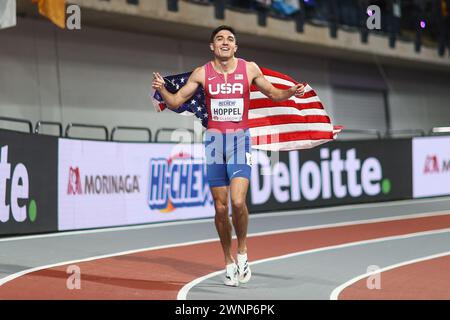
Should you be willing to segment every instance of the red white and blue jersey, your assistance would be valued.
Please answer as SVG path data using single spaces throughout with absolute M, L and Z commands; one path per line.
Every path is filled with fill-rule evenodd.
M 208 113 L 208 129 L 216 129 L 222 132 L 230 131 L 234 131 L 238 129 L 248 129 L 248 116 L 250 104 L 250 88 L 247 75 L 246 66 L 246 60 L 239 58 L 235 71 L 227 75 L 227 79 L 225 82 L 225 76 L 214 69 L 212 60 L 205 65 L 205 101 Z

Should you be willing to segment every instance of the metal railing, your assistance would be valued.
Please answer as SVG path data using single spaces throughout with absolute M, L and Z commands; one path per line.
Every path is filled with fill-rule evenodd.
M 105 141 L 108 141 L 109 137 L 109 132 L 107 127 L 103 125 L 96 125 L 86 124 L 74 123 L 70 123 L 66 126 L 65 133 L 65 137 L 67 138 L 71 138 L 69 134 L 71 128 L 77 127 L 95 129 L 100 129 L 104 131 L 105 135 Z M 102 140 L 100 139 L 94 139 L 88 138 L 91 140 Z
M 148 140 L 145 142 L 151 142 L 152 140 L 152 134 L 150 129 L 145 127 L 141 127 L 125 126 L 115 126 L 112 130 L 110 140 L 112 141 L 116 141 L 114 140 L 115 136 L 115 133 L 120 130 L 125 130 L 140 131 L 144 131 L 148 133 Z
M 26 119 L 22 119 L 16 118 L 6 117 L 0 116 L 0 120 L 3 121 L 19 123 L 26 124 L 28 127 L 29 133 L 32 133 L 33 131 L 33 127 L 32 122 Z
M 375 129 L 350 129 L 346 128 L 339 134 L 342 138 L 342 134 L 371 135 L 379 139 L 386 138 L 390 138 L 396 135 L 424 136 L 437 135 L 450 135 L 450 126 L 448 127 L 434 127 L 428 131 L 421 129 L 396 129 L 388 130 L 383 134 L 381 130 Z M 104 125 L 98 125 L 78 123 L 68 123 L 65 129 L 64 137 L 71 138 L 77 138 L 70 136 L 70 130 L 75 127 L 94 129 L 101 129 L 104 133 L 104 139 L 83 138 L 81 137 L 78 139 L 86 139 L 111 141 L 115 141 L 115 134 L 120 130 L 145 131 L 148 135 L 148 139 L 144 142 L 152 142 L 152 130 L 146 127 L 124 126 L 117 126 L 113 127 L 110 137 L 108 128 Z M 19 123 L 27 125 L 28 131 L 29 133 L 40 134 L 40 131 L 43 125 L 58 126 L 59 136 L 63 138 L 63 126 L 60 122 L 52 121 L 45 121 L 41 120 L 37 121 L 33 132 L 33 124 L 30 120 L 24 119 L 0 116 L 0 121 L 3 121 Z M 184 128 L 159 128 L 155 134 L 155 142 L 160 142 L 160 133 L 167 132 L 184 131 L 190 133 L 192 138 L 189 142 L 196 142 L 195 130 Z M 12 129 L 3 129 L 6 130 L 18 131 Z M 172 143 L 176 141 L 168 141 Z
M 180 128 L 161 128 L 157 130 L 155 134 L 155 142 L 159 142 L 159 137 L 160 133 L 165 132 L 173 132 L 177 130 L 184 130 L 189 132 L 192 134 L 192 138 L 191 142 L 194 142 L 195 140 L 195 134 L 194 130 L 190 129 Z M 175 142 L 170 140 L 166 142 Z
M 59 137 L 62 137 L 63 135 L 63 127 L 61 123 L 52 121 L 38 121 L 35 126 L 34 134 L 40 134 L 40 130 L 42 126 L 42 125 L 46 125 L 57 126 L 59 131 Z
M 346 134 L 344 133 L 349 133 L 361 135 L 368 135 L 375 136 L 379 139 L 383 138 L 382 137 L 382 133 L 380 130 L 374 129 L 345 129 L 338 135 Z
M 434 127 L 429 131 L 429 135 L 450 135 L 450 126 L 448 127 Z
M 385 134 L 386 137 L 393 137 L 394 135 L 398 135 L 417 136 L 425 136 L 426 134 L 425 130 L 419 129 L 400 129 L 396 130 L 387 130 Z

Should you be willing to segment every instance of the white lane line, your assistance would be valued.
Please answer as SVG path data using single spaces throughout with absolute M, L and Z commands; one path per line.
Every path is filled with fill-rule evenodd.
M 259 260 L 248 263 L 252 265 L 284 259 L 304 255 L 321 252 L 345 248 L 376 243 L 394 240 L 399 240 L 422 236 L 432 235 L 450 232 L 450 227 L 445 229 L 440 229 L 431 231 L 412 233 L 404 235 L 396 236 L 391 236 L 387 237 L 361 241 L 347 243 L 339 245 L 329 246 L 311 250 L 301 251 L 289 254 Z M 186 300 L 188 292 L 196 285 L 205 280 L 211 278 L 225 272 L 222 269 L 221 271 L 217 271 L 201 277 L 194 280 L 185 285 L 179 292 L 177 296 L 177 300 Z
M 138 253 L 146 251 L 151 251 L 161 249 L 165 249 L 175 247 L 179 247 L 198 244 L 216 241 L 218 241 L 218 237 L 213 239 L 207 239 L 174 244 L 144 248 L 132 250 L 123 251 L 111 254 L 99 255 L 86 258 L 67 261 L 50 264 L 23 270 L 19 272 L 12 274 L 0 279 L 0 286 L 1 286 L 8 282 L 26 274 L 46 269 L 65 265 L 69 265 L 79 263 L 87 262 L 95 260 L 109 258 L 118 256 Z
M 302 209 L 286 211 L 265 213 L 255 214 L 251 215 L 252 218 L 257 216 L 266 217 L 278 216 L 280 212 L 285 216 L 300 214 L 311 214 L 321 212 L 337 212 L 347 210 L 351 210 L 355 211 L 361 209 L 371 208 L 386 207 L 390 207 L 405 206 L 415 204 L 423 204 L 439 202 L 443 202 L 450 201 L 450 197 L 437 197 L 439 198 L 416 199 L 404 200 L 400 200 L 385 202 L 370 203 L 352 204 L 321 208 Z
M 201 244 L 215 241 L 219 241 L 219 237 L 215 238 L 212 238 L 194 241 L 184 242 L 166 245 L 149 247 L 125 251 L 109 254 L 94 256 L 86 258 L 66 261 L 31 268 L 12 274 L 0 279 L 0 286 L 10 281 L 26 274 L 50 268 L 78 263 L 87 262 L 95 260 L 137 253 L 147 251 L 192 245 L 197 244 Z M 262 232 L 248 234 L 248 238 L 252 237 L 277 234 L 290 232 L 305 231 L 347 226 L 394 221 L 400 221 L 423 217 L 432 217 L 436 216 L 449 215 L 449 211 L 441 211 L 443 212 L 428 213 L 409 215 L 393 217 L 362 220 L 327 224 L 303 227 L 284 229 Z M 233 235 L 233 239 L 237 238 Z
M 156 228 L 163 227 L 181 225 L 185 225 L 202 223 L 213 220 L 209 218 L 207 219 L 187 220 L 177 221 L 173 221 L 160 223 L 146 224 L 135 225 L 120 227 L 112 227 L 97 229 L 93 229 L 74 231 L 67 231 L 45 234 L 32 235 L 24 236 L 17 236 L 4 238 L 0 238 L 0 242 L 15 241 L 34 239 L 41 238 L 46 238 L 68 236 L 89 234 L 111 232 L 125 231 Z
M 250 215 L 252 220 L 270 217 L 276 217 L 296 215 L 303 215 L 330 212 L 334 212 L 335 213 L 346 210 L 355 210 L 367 208 L 382 207 L 391 207 L 408 205 L 413 204 L 422 204 L 429 203 L 450 201 L 450 197 L 442 197 L 437 198 L 414 200 L 400 200 L 391 202 L 358 204 L 337 206 L 322 208 L 304 209 L 284 211 L 265 213 L 258 213 Z M 45 234 L 23 236 L 19 236 L 0 238 L 0 242 L 17 241 L 44 238 L 58 237 L 79 235 L 126 231 L 156 228 L 171 226 L 195 224 L 210 223 L 214 218 L 205 218 L 203 219 L 174 221 L 126 226 L 122 227 L 110 227 L 98 229 L 93 229 L 73 231 L 67 231 Z M 439 212 L 441 211 L 428 211 L 428 213 Z
M 433 259 L 442 257 L 450 255 L 450 251 L 432 255 L 406 261 L 388 266 L 380 269 L 357 276 L 342 284 L 333 290 L 330 296 L 330 300 L 338 300 L 340 294 L 343 290 L 357 282 L 363 279 L 373 275 L 377 274 L 394 269 L 404 266 Z
M 407 220 L 413 219 L 420 218 L 450 215 L 450 211 L 448 210 L 446 211 L 439 211 L 431 213 L 422 213 L 406 215 L 385 217 L 383 218 L 375 218 L 371 219 L 355 220 L 344 222 L 333 223 L 327 224 L 317 225 L 301 227 L 289 228 L 277 230 L 268 231 L 253 233 L 247 237 L 255 236 L 276 234 L 303 231 L 316 230 L 320 229 L 338 227 L 377 223 Z

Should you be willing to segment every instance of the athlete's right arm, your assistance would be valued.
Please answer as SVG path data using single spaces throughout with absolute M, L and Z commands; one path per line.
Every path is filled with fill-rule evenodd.
M 174 94 L 171 93 L 165 88 L 164 83 L 165 82 L 162 76 L 158 73 L 153 73 L 154 78 L 153 79 L 152 88 L 156 90 L 160 93 L 166 104 L 169 109 L 176 109 L 189 99 L 197 90 L 198 86 L 202 84 L 202 80 L 204 77 L 204 72 L 203 67 L 197 67 L 191 74 L 185 85 L 179 90 Z

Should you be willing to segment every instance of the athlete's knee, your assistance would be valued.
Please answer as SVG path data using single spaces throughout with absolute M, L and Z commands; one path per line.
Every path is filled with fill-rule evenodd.
M 216 218 L 223 219 L 225 219 L 227 216 L 228 218 L 228 205 L 220 202 L 216 202 L 215 205 Z
M 237 198 L 236 199 L 232 199 L 231 204 L 232 202 L 232 208 L 234 212 L 240 212 L 244 211 L 244 210 L 246 206 L 245 199 Z

